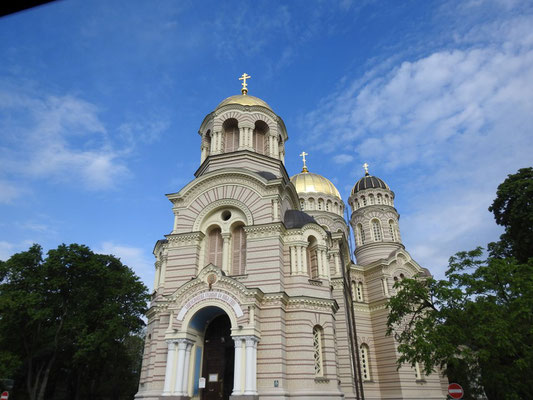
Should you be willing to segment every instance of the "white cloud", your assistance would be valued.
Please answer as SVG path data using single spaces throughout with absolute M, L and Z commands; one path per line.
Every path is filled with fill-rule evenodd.
M 333 157 L 333 161 L 338 164 L 346 164 L 351 162 L 355 159 L 354 158 L 352 155 L 346 154 L 338 154 Z
M 15 253 L 28 250 L 35 241 L 29 240 L 23 240 L 25 241 L 16 242 L 0 241 L 0 260 L 6 261 L 8 259 Z
M 154 259 L 152 255 L 147 253 L 145 249 L 115 243 L 110 241 L 107 241 L 100 244 L 97 249 L 94 250 L 95 253 L 106 254 L 111 254 L 121 259 L 122 263 L 130 267 L 141 279 L 148 288 L 149 290 L 153 289 L 154 269 Z
M 522 16 L 477 27 L 457 40 L 457 48 L 440 50 L 415 60 L 401 62 L 383 74 L 371 71 L 362 79 L 353 82 L 345 93 L 335 93 L 308 116 L 310 135 L 317 149 L 327 146 L 326 152 L 343 151 L 347 147 L 354 147 L 357 160 L 368 160 L 386 175 L 396 175 L 405 186 L 393 188 L 408 207 L 402 218 L 402 235 L 408 242 L 415 258 L 438 267 L 455 251 L 470 248 L 497 239 L 499 231 L 486 209 L 495 195 L 496 187 L 506 176 L 519 168 L 531 165 L 533 148 L 533 32 L 533 15 Z M 347 160 L 341 153 L 338 160 Z M 323 137 L 323 132 L 328 132 L 328 139 Z
M 95 105 L 80 98 L 69 95 L 61 96 L 50 96 L 28 90 L 6 81 L 0 83 L 0 111 L 3 117 L 0 121 L 3 138 L 0 148 L 0 166 L 3 190 L 0 201 L 8 202 L 20 196 L 25 179 L 50 179 L 54 181 L 74 183 L 91 190 L 102 190 L 114 187 L 118 180 L 130 175 L 124 159 L 127 151 L 116 149 L 108 136 L 107 131 L 99 116 L 99 110 Z

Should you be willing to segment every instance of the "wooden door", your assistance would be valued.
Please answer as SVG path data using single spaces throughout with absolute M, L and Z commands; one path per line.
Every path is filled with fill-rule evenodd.
M 204 342 L 204 347 L 202 377 L 206 378 L 206 387 L 202 391 L 201 400 L 229 400 L 233 387 L 234 363 L 234 343 L 231 337 L 231 324 L 228 316 L 224 314 L 214 318 L 209 324 L 206 330 Z

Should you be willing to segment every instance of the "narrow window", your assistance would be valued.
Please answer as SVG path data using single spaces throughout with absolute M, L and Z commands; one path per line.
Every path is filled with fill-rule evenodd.
M 369 360 L 369 348 L 367 344 L 363 343 L 360 347 L 360 355 L 361 373 L 363 381 L 369 381 L 371 378 Z
M 239 131 L 238 124 L 237 120 L 232 118 L 225 121 L 223 125 L 224 135 L 224 152 L 226 153 L 230 152 L 237 151 L 239 146 Z
M 267 133 L 269 129 L 267 124 L 263 121 L 257 121 L 255 124 L 255 128 L 253 132 L 253 146 L 256 152 L 261 154 L 265 154 L 267 149 L 266 140 L 267 142 Z
M 363 302 L 363 286 L 362 282 L 358 282 L 357 285 L 357 299 L 359 302 Z
M 377 196 L 377 204 L 382 204 L 383 202 L 382 196 L 383 195 L 379 194 Z
M 367 197 L 363 196 L 361 198 L 363 206 L 366 206 L 367 205 L 366 198 Z
M 323 332 L 321 327 L 317 325 L 313 329 L 313 338 L 314 356 L 315 376 L 323 376 L 323 347 L 322 343 L 323 339 Z
M 300 204 L 301 210 L 304 210 L 304 200 L 302 199 L 300 199 Z
M 243 226 L 238 226 L 240 227 L 235 228 L 232 235 L 232 275 L 241 275 L 245 273 L 246 249 L 246 238 Z
M 387 195 L 385 195 L 385 204 L 389 205 L 390 204 L 389 201 L 389 196 Z
M 364 245 L 365 243 L 365 235 L 362 224 L 359 223 L 357 226 L 357 231 L 360 245 Z
M 374 203 L 374 195 L 370 194 L 369 197 L 369 201 L 370 205 L 373 205 Z
M 219 267 L 222 267 L 222 237 L 220 228 L 214 228 L 209 232 L 208 239 L 208 262 Z
M 317 244 L 316 239 L 311 235 L 308 240 L 307 253 L 307 263 L 309 271 L 309 276 L 314 279 L 319 277 L 318 265 Z
M 394 222 L 392 219 L 390 220 L 389 221 L 389 226 L 390 236 L 392 240 L 392 241 L 396 241 L 395 229 Z
M 359 200 L 356 200 L 355 203 L 355 207 L 356 209 L 360 208 L 360 205 Z
M 372 220 L 372 230 L 374 237 L 374 241 L 382 241 L 382 236 L 381 227 L 379 222 L 377 219 L 373 219 L 375 220 Z

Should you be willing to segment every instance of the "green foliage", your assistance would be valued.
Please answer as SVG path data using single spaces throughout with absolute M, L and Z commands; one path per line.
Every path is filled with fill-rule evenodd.
M 505 232 L 501 235 L 499 243 L 489 243 L 489 250 L 492 256 L 502 258 L 511 256 L 523 263 L 533 256 L 533 168 L 530 167 L 521 169 L 515 174 L 510 175 L 497 189 L 497 197 L 489 208 L 489 211 L 493 212 L 495 217 L 496 223 L 505 227 Z
M 396 338 L 400 354 L 399 363 L 420 364 L 427 375 L 439 368 L 444 371 L 451 380 L 461 383 L 465 389 L 465 400 L 484 394 L 490 399 L 507 399 L 511 400 L 533 398 L 533 282 L 533 168 L 525 168 L 507 178 L 498 188 L 497 197 L 489 209 L 493 212 L 497 223 L 505 227 L 505 232 L 497 243 L 489 243 L 489 258 L 483 260 L 481 247 L 469 252 L 460 252 L 451 257 L 445 279 L 421 278 L 405 279 L 395 284 L 396 294 L 389 299 L 388 333 Z
M 113 256 L 96 254 L 84 245 L 62 245 L 50 251 L 44 260 L 41 247 L 34 244 L 28 251 L 15 254 L 5 262 L 0 263 L 0 311 L 2 327 L 0 334 L 0 359 L 12 360 L 2 373 L 16 380 L 15 388 L 21 398 L 24 389 L 30 399 L 57 398 L 88 398 L 97 391 L 102 396 L 102 387 L 107 387 L 112 398 L 132 398 L 132 388 L 136 388 L 135 375 L 138 371 L 138 353 L 131 354 L 129 342 L 140 339 L 137 335 L 144 325 L 142 318 L 148 297 L 146 288 L 130 269 Z

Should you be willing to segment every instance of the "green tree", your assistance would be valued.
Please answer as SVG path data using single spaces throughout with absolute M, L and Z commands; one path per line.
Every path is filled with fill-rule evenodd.
M 489 244 L 489 257 L 484 259 L 481 247 L 469 252 L 460 252 L 451 257 L 445 280 L 423 277 L 399 281 L 395 284 L 396 294 L 389 299 L 388 334 L 396 337 L 400 355 L 398 364 L 407 363 L 414 366 L 417 361 L 428 375 L 439 367 L 452 380 L 462 384 L 466 393 L 465 400 L 484 393 L 490 399 L 520 399 L 533 398 L 533 379 L 531 373 L 533 369 L 533 259 L 531 255 L 531 233 L 533 212 L 532 195 L 533 170 L 528 167 L 509 177 L 499 186 L 497 197 L 490 209 L 495 215 L 496 221 L 506 228 L 499 242 Z
M 526 262 L 529 258 L 533 257 L 533 167 L 520 169 L 516 174 L 509 175 L 505 181 L 498 186 L 496 197 L 489 209 L 494 215 L 497 224 L 505 227 L 505 231 L 501 236 L 499 242 L 489 244 L 489 250 L 492 256 L 500 258 L 509 257 L 513 257 L 522 262 Z
M 13 360 L 10 373 L 16 378 L 15 390 L 22 396 L 23 385 L 28 397 L 32 400 L 41 400 L 45 397 L 77 399 L 86 398 L 97 391 L 102 395 L 100 384 L 105 379 L 111 389 L 116 391 L 122 382 L 110 383 L 104 373 L 112 371 L 114 375 L 131 375 L 135 370 L 132 363 L 139 362 L 128 355 L 126 343 L 141 330 L 144 325 L 142 318 L 147 302 L 147 289 L 130 269 L 113 256 L 93 253 L 87 246 L 70 244 L 49 251 L 44 260 L 40 246 L 34 245 L 27 251 L 13 255 L 9 260 L 0 263 L 0 312 L 2 328 L 0 335 L 0 356 Z M 129 388 L 122 387 L 123 392 L 127 392 Z M 121 376 L 116 379 L 127 379 Z

